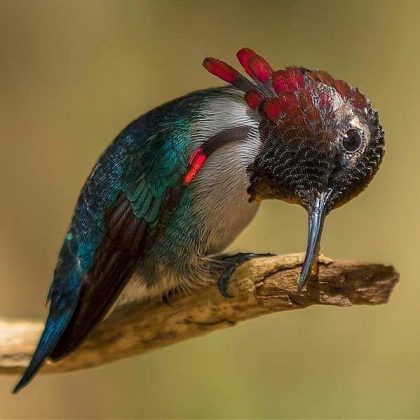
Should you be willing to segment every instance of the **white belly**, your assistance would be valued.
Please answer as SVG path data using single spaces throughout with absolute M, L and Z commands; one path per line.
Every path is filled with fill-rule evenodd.
M 241 160 L 241 150 L 239 144 L 230 144 L 212 154 L 197 176 L 193 186 L 195 190 L 195 211 L 202 216 L 205 221 L 207 240 L 209 247 L 208 254 L 217 253 L 223 251 L 251 221 L 259 208 L 259 204 L 249 202 L 249 196 L 247 192 L 249 181 L 246 171 L 246 165 Z M 249 142 L 246 149 L 249 154 Z

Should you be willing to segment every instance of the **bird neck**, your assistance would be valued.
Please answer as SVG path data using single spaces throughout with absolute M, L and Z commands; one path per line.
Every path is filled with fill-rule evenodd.
M 258 113 L 249 108 L 243 98 L 243 93 L 235 88 L 229 87 L 209 90 L 207 94 L 203 98 L 203 100 L 191 129 L 192 147 L 197 147 L 202 145 L 208 140 L 222 132 L 228 130 L 233 134 L 236 129 L 243 130 L 243 127 L 248 127 L 253 132 L 252 137 L 259 136 L 258 129 L 260 118 Z

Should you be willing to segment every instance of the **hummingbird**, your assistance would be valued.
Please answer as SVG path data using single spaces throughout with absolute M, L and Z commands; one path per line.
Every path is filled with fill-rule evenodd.
M 240 263 L 266 254 L 241 253 L 233 255 L 223 254 L 224 250 L 253 219 L 263 199 L 276 199 L 298 204 L 306 209 L 308 216 L 308 236 L 306 253 L 298 284 L 303 289 L 309 279 L 316 278 L 321 236 L 326 215 L 332 210 L 346 203 L 366 188 L 379 168 L 384 152 L 384 134 L 378 114 L 367 97 L 357 89 L 323 71 L 297 67 L 289 67 L 275 71 L 264 58 L 247 47 L 237 52 L 237 57 L 248 78 L 226 63 L 215 58 L 206 58 L 202 64 L 211 73 L 226 82 L 226 86 L 196 91 L 155 108 L 132 122 L 120 133 L 100 157 L 82 189 L 61 248 L 48 295 L 49 311 L 44 330 L 29 365 L 13 392 L 17 392 L 33 378 L 46 359 L 59 360 L 77 348 L 96 325 L 118 304 L 131 300 L 162 299 L 173 291 L 188 290 L 217 282 L 221 294 L 229 299 L 228 285 L 231 275 Z

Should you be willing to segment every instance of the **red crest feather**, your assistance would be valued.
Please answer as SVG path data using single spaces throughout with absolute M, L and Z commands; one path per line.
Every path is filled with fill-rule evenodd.
M 262 57 L 249 48 L 243 48 L 237 52 L 237 57 L 245 72 L 252 78 L 253 83 L 232 67 L 224 62 L 214 58 L 206 58 L 203 63 L 204 67 L 211 73 L 232 85 L 245 92 L 245 100 L 250 108 L 258 110 L 264 117 L 275 123 L 284 116 L 290 118 L 299 116 L 312 121 L 319 117 L 319 109 L 326 108 L 330 105 L 331 98 L 327 92 L 318 92 L 318 106 L 315 106 L 313 97 L 309 92 L 320 83 L 332 88 L 343 97 L 351 101 L 355 107 L 362 109 L 368 105 L 366 98 L 356 89 L 351 87 L 345 82 L 341 80 L 336 80 L 326 72 L 318 70 L 309 70 L 298 67 L 289 67 L 282 70 L 273 71 L 271 65 Z

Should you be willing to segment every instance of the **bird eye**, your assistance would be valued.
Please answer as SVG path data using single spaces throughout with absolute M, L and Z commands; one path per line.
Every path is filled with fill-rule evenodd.
M 360 149 L 360 148 L 362 144 L 362 139 L 361 135 L 359 131 L 355 129 L 349 129 L 344 135 L 342 139 L 342 144 L 346 152 L 351 153 L 353 153 Z

